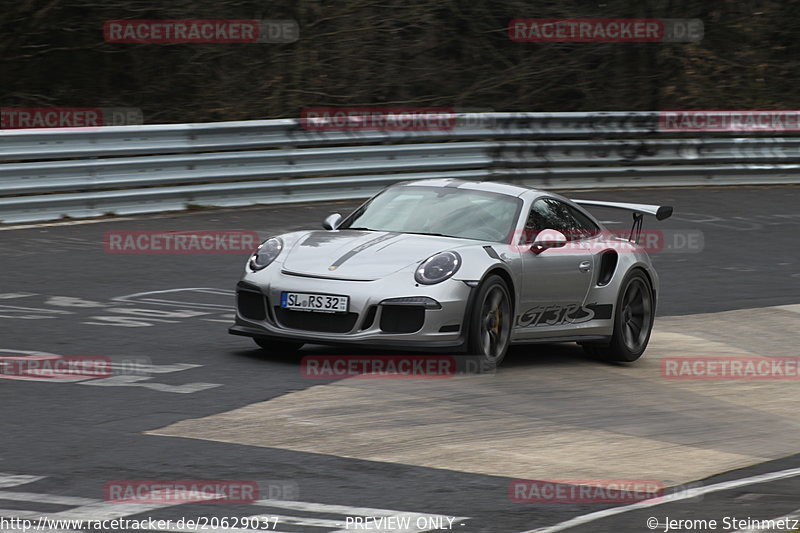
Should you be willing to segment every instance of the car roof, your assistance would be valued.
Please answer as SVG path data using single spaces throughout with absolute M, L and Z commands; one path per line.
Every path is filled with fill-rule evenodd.
M 422 180 L 401 182 L 394 186 L 420 186 L 440 188 L 449 187 L 498 193 L 517 197 L 529 192 L 539 190 L 525 186 L 493 181 L 472 181 L 459 179 L 445 178 L 435 178 Z

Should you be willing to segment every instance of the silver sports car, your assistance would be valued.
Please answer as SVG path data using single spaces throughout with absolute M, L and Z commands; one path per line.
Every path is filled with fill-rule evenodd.
M 237 286 L 236 322 L 229 333 L 252 337 L 261 348 L 272 351 L 295 350 L 305 343 L 460 352 L 480 355 L 496 364 L 502 360 L 511 344 L 572 341 L 581 344 L 589 353 L 614 361 L 634 361 L 640 357 L 648 344 L 655 313 L 659 279 L 644 248 L 637 243 L 645 213 L 663 219 L 671 216 L 672 207 L 621 203 L 571 200 L 553 193 L 510 184 L 438 179 L 395 184 L 381 191 L 346 217 L 333 213 L 323 223 L 324 230 L 292 232 L 267 239 L 254 251 Z M 586 205 L 625 209 L 633 212 L 633 227 L 628 235 L 611 232 L 581 206 Z

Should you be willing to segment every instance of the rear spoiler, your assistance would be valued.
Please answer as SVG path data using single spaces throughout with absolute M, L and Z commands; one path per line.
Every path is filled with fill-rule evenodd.
M 611 202 L 588 200 L 571 200 L 575 203 L 580 205 L 602 207 L 622 209 L 632 211 L 636 213 L 646 214 L 654 216 L 660 221 L 670 217 L 673 212 L 673 207 L 669 206 L 661 206 L 642 204 Z
M 642 219 L 645 214 L 655 216 L 658 221 L 671 217 L 674 208 L 670 206 L 661 206 L 642 204 L 611 202 L 588 200 L 571 200 L 576 204 L 584 206 L 590 206 L 612 208 L 628 210 L 633 212 L 633 222 L 629 237 L 629 241 L 638 242 L 642 229 Z

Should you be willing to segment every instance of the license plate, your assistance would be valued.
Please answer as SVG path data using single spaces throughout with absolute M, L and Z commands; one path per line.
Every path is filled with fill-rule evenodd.
M 330 313 L 347 312 L 349 305 L 349 296 L 343 296 L 306 293 L 282 292 L 280 306 L 285 309 L 324 312 Z

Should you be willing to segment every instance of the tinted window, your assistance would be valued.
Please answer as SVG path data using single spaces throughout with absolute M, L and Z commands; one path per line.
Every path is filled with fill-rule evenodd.
M 579 240 L 594 235 L 600 231 L 597 225 L 589 218 L 581 212 L 565 203 L 552 198 L 543 198 L 535 201 L 527 219 L 525 229 L 526 242 L 531 243 L 540 231 L 547 229 L 557 230 L 564 234 L 567 240 Z
M 596 235 L 601 229 L 586 215 L 572 206 L 559 202 L 566 208 L 573 221 L 573 227 L 575 231 L 576 239 L 584 238 Z

